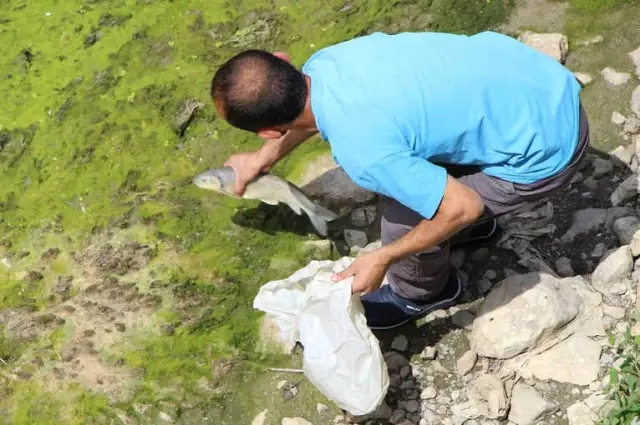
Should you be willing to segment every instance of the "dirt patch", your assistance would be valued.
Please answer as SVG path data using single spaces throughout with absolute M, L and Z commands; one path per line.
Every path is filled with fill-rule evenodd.
M 90 275 L 101 277 L 107 275 L 117 275 L 122 276 L 130 272 L 143 269 L 157 254 L 154 248 L 147 245 L 143 245 L 138 242 L 133 241 L 115 245 L 111 243 L 94 243 L 81 253 L 73 256 L 75 260 L 83 266 L 83 268 Z
M 499 27 L 499 30 L 511 34 L 517 34 L 525 30 L 532 30 L 540 32 L 562 32 L 565 27 L 566 13 L 569 6 L 569 2 L 559 1 L 537 0 L 516 0 L 514 9 L 506 22 Z

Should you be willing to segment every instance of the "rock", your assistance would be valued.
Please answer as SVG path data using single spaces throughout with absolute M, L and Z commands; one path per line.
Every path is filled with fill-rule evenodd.
M 588 385 L 597 379 L 600 367 L 599 362 L 601 351 L 600 344 L 583 335 L 573 335 L 544 352 L 530 358 L 524 369 L 525 373 L 535 376 L 538 380 L 545 380 L 549 379 L 561 382 L 577 385 Z
M 591 39 L 582 41 L 579 43 L 578 44 L 585 47 L 590 45 L 602 43 L 604 41 L 604 37 L 602 35 L 599 35 L 595 36 Z
M 126 330 L 126 326 L 122 323 L 115 323 L 114 326 L 118 332 L 124 332 Z
M 465 261 L 465 258 L 466 254 L 464 250 L 459 248 L 452 251 L 451 252 L 450 257 L 450 261 L 451 265 L 457 269 L 461 269 Z
M 637 217 L 633 216 L 623 217 L 616 220 L 613 225 L 613 230 L 618 237 L 618 239 L 622 245 L 629 245 L 640 228 L 640 221 Z
M 403 367 L 409 365 L 409 360 L 401 354 L 395 351 L 390 351 L 384 354 L 384 358 L 390 373 L 399 373 Z
M 319 415 L 323 415 L 325 413 L 329 412 L 330 408 L 324 404 L 320 403 L 317 403 L 316 406 L 316 410 Z
M 618 282 L 611 285 L 608 290 L 609 294 L 616 296 L 624 295 L 627 292 L 630 285 L 627 282 L 629 281 L 625 281 L 623 282 Z
M 414 400 L 410 400 L 405 402 L 399 401 L 398 403 L 398 407 L 403 409 L 404 410 L 409 413 L 414 413 L 419 411 L 420 409 L 420 404 L 418 401 Z
M 484 374 L 475 379 L 472 383 L 470 393 L 470 399 L 478 402 L 482 402 L 486 403 L 488 412 L 485 416 L 490 419 L 501 419 L 505 417 L 509 408 L 508 400 L 502 380 L 495 375 L 489 374 Z
M 252 425 L 264 425 L 264 424 L 266 420 L 266 416 L 268 412 L 268 409 L 265 409 L 256 416 L 253 420 L 251 424 Z
M 492 283 L 488 280 L 486 279 L 482 279 L 476 282 L 476 287 L 479 295 L 484 295 L 490 291 L 492 287 Z
M 162 411 L 158 413 L 158 417 L 163 421 L 167 422 L 168 423 L 173 423 L 174 421 L 172 417 L 168 414 Z
M 566 277 L 570 277 L 574 276 L 574 272 L 572 268 L 571 260 L 566 257 L 561 257 L 556 260 L 556 269 L 559 276 Z
M 485 279 L 492 280 L 496 279 L 497 277 L 497 272 L 493 270 L 486 270 L 484 274 Z
M 301 179 L 292 179 L 303 191 L 315 201 L 329 209 L 339 214 L 343 214 L 349 212 L 359 205 L 370 201 L 374 199 L 375 193 L 364 189 L 354 183 L 346 173 L 334 160 L 329 152 L 320 156 L 307 164 Z
M 639 47 L 628 54 L 634 64 L 636 68 L 635 71 L 638 78 L 640 78 L 640 47 Z
M 589 84 L 593 81 L 593 78 L 591 74 L 582 72 L 574 72 L 574 76 L 585 86 Z
M 473 323 L 475 318 L 472 313 L 467 310 L 459 310 L 452 315 L 452 322 L 457 326 L 463 329 L 470 330 L 472 329 Z
M 527 274 L 511 276 L 500 282 L 488 295 L 480 305 L 473 326 L 470 339 L 472 349 L 484 357 L 506 359 L 536 347 L 540 342 L 554 335 L 557 331 L 576 317 L 579 311 L 581 301 L 577 293 L 561 279 L 555 278 L 549 274 L 533 272 Z M 543 309 L 544 315 L 539 314 Z
M 430 400 L 436 398 L 437 394 L 437 391 L 435 387 L 426 387 L 422 392 L 420 396 L 421 400 Z
M 613 150 L 609 152 L 610 158 L 613 164 L 618 167 L 623 169 L 629 167 L 631 163 L 632 159 L 635 154 L 635 146 L 631 145 L 625 147 L 620 145 Z
M 57 281 L 55 288 L 55 292 L 61 295 L 65 295 L 69 293 L 70 292 L 73 280 L 73 276 L 58 276 Z
M 420 356 L 423 359 L 427 360 L 431 360 L 435 359 L 437 352 L 436 348 L 432 346 L 429 346 L 425 347 Z
M 607 82 L 611 85 L 616 86 L 623 85 L 627 83 L 631 77 L 630 73 L 616 71 L 616 70 L 610 67 L 605 67 L 601 72 L 601 74 Z
M 474 262 L 480 262 L 489 255 L 489 249 L 485 247 L 481 247 L 483 248 L 479 248 L 472 253 L 470 259 Z
M 624 124 L 623 128 L 623 132 L 630 135 L 634 135 L 640 132 L 640 119 L 639 119 L 635 117 L 629 117 L 631 118 L 627 118 Z
M 173 129 L 180 137 L 184 136 L 186 130 L 193 120 L 197 114 L 198 110 L 205 106 L 205 104 L 195 99 L 189 98 L 182 105 L 179 111 L 177 112 L 173 121 Z
M 368 242 L 366 234 L 363 231 L 350 229 L 346 229 L 344 232 L 345 241 L 350 248 L 355 249 L 361 249 L 367 246 L 367 242 Z
M 611 121 L 613 124 L 620 125 L 624 124 L 625 120 L 626 122 L 626 117 L 620 113 L 616 111 L 613 111 L 611 117 Z
M 615 405 L 615 402 L 606 399 L 606 396 L 600 395 L 592 395 L 586 399 L 576 403 L 567 408 L 567 416 L 569 425 L 594 425 L 599 422 L 601 418 L 604 418 Z
M 351 221 L 354 226 L 361 227 L 365 227 L 370 225 L 375 221 L 377 212 L 375 206 L 367 206 L 365 207 L 356 209 L 351 212 Z
M 398 335 L 400 336 L 395 337 L 393 341 L 392 340 L 391 348 L 396 351 L 403 352 L 407 350 L 409 346 L 409 342 L 406 336 L 402 335 Z
M 411 375 L 412 373 L 412 368 L 410 364 L 406 364 L 408 365 L 403 366 L 400 371 L 400 377 L 404 379 L 405 379 Z
M 613 206 L 616 206 L 629 200 L 638 194 L 638 178 L 635 174 L 628 177 L 621 183 L 618 186 L 613 192 L 610 199 Z
M 613 171 L 614 167 L 613 163 L 609 160 L 598 157 L 596 157 L 592 163 L 594 170 L 592 177 L 599 177 L 609 173 Z
M 586 233 L 599 229 L 606 221 L 607 210 L 599 208 L 587 208 L 573 213 L 572 224 L 565 234 L 560 239 L 562 243 L 572 243 L 577 236 Z
M 603 309 L 604 314 L 615 319 L 622 319 L 625 317 L 626 313 L 625 308 L 613 306 L 605 305 L 604 304 Z
M 537 50 L 552 57 L 564 65 L 569 47 L 568 40 L 565 35 L 558 33 L 534 33 L 530 31 L 526 31 L 518 37 L 519 41 Z
M 401 409 L 397 409 L 392 412 L 392 413 L 390 417 L 389 422 L 393 424 L 399 424 L 406 416 L 406 412 Z
M 534 388 L 526 384 L 518 383 L 513 389 L 511 403 L 511 407 L 508 418 L 512 422 L 518 425 L 532 425 L 538 423 L 544 414 L 554 411 L 559 407 L 556 404 L 549 402 L 542 398 Z
M 632 93 L 631 102 L 631 109 L 635 114 L 636 116 L 640 117 L 640 86 L 636 87 Z
M 633 268 L 633 259 L 630 247 L 626 245 L 619 248 L 612 253 L 604 257 L 600 262 L 594 271 L 591 276 L 592 285 L 601 293 L 606 294 L 610 286 L 615 283 L 629 277 Z
M 605 228 L 613 230 L 613 226 L 616 220 L 623 217 L 635 216 L 636 214 L 635 210 L 631 208 L 627 207 L 614 207 L 607 209 L 607 217 L 605 223 Z
M 594 248 L 591 254 L 591 257 L 598 258 L 600 258 L 605 254 L 606 250 L 606 246 L 602 243 L 597 243 Z
M 459 375 L 464 376 L 473 369 L 477 361 L 477 354 L 473 350 L 469 350 L 464 354 L 457 360 L 457 368 Z
M 283 418 L 281 424 L 282 425 L 313 425 L 312 423 L 303 418 L 299 417 L 296 417 L 292 418 Z

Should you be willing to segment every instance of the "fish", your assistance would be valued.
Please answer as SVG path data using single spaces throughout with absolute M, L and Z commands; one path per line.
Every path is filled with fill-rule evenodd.
M 263 173 L 257 176 L 248 183 L 241 197 L 232 192 L 235 180 L 235 171 L 232 167 L 226 166 L 221 168 L 207 170 L 193 177 L 193 184 L 199 188 L 209 190 L 236 198 L 258 200 L 269 205 L 285 204 L 298 215 L 302 215 L 303 211 L 307 215 L 317 233 L 324 237 L 328 234 L 328 223 L 338 218 L 337 214 L 314 202 L 307 197 L 299 187 L 289 181 L 270 173 Z

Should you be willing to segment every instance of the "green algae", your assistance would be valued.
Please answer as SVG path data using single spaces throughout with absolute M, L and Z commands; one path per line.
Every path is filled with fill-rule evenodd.
M 300 363 L 299 356 L 290 359 L 256 350 L 260 313 L 252 310 L 252 301 L 261 283 L 286 276 L 313 257 L 300 244 L 313 236 L 311 224 L 284 207 L 273 207 L 223 197 L 194 187 L 190 178 L 206 168 L 219 166 L 232 152 L 259 148 L 259 138 L 231 128 L 216 116 L 209 99 L 209 83 L 216 66 L 236 52 L 249 46 L 288 52 L 297 66 L 321 47 L 373 31 L 435 30 L 471 33 L 495 27 L 507 16 L 512 3 L 501 1 L 334 0 L 298 2 L 282 0 L 144 1 L 57 1 L 30 3 L 5 0 L 0 28 L 0 93 L 5 99 L 0 125 L 0 231 L 12 247 L 5 250 L 15 261 L 20 251 L 29 250 L 31 255 L 15 263 L 14 268 L 25 271 L 38 263 L 44 250 L 58 245 L 63 253 L 46 266 L 42 280 L 26 286 L 11 276 L 0 277 L 0 308 L 31 306 L 42 310 L 52 303 L 47 297 L 57 275 L 73 273 L 71 252 L 80 249 L 86 237 L 117 227 L 141 242 L 167 244 L 179 257 L 155 279 L 167 281 L 161 309 L 155 315 L 156 322 L 176 328 L 163 334 L 155 328 L 134 334 L 125 343 L 104 353 L 108 359 L 124 359 L 125 367 L 143 372 L 132 399 L 117 405 L 77 387 L 63 395 L 51 393 L 30 382 L 11 384 L 11 394 L 0 406 L 9 412 L 9 424 L 110 423 L 116 406 L 143 423 L 155 423 L 168 402 L 191 406 L 176 413 L 176 423 L 202 423 L 243 424 L 269 405 L 268 425 L 279 423 L 278 415 L 294 416 L 324 399 L 303 379 L 299 396 L 286 403 L 274 387 L 273 376 L 262 373 L 265 367 Z M 329 150 L 327 145 L 316 138 L 279 163 L 273 171 L 278 175 L 298 177 L 303 162 Z M 206 103 L 183 134 L 176 133 L 172 123 L 184 100 L 192 98 Z M 222 379 L 217 390 L 210 389 L 211 360 L 230 359 L 237 362 L 233 372 Z M 56 351 L 72 330 L 71 325 L 58 328 L 42 340 Z M 12 358 L 22 355 L 24 346 L 0 342 L 1 352 Z M 153 406 L 144 415 L 132 408 L 135 402 Z M 170 252 L 163 252 L 158 261 L 169 261 Z M 70 243 L 51 234 L 71 236 Z

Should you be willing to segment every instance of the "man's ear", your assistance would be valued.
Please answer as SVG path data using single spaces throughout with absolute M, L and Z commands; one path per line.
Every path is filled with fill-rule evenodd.
M 291 63 L 291 59 L 290 58 L 285 52 L 277 51 L 278 52 L 274 52 L 273 55 L 289 63 Z
M 257 132 L 258 136 L 266 140 L 269 139 L 276 139 L 282 137 L 284 133 L 277 130 L 271 129 L 264 129 L 266 130 L 261 130 Z

